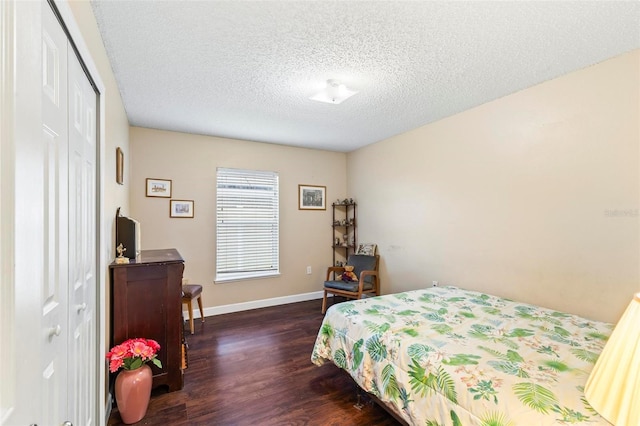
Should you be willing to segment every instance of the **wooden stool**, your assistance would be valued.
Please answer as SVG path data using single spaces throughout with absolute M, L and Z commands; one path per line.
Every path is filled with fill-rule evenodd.
M 194 284 L 192 285 L 182 285 L 182 303 L 187 304 L 189 315 L 190 333 L 194 334 L 193 308 L 192 303 L 194 299 L 197 299 L 199 309 L 201 317 L 201 321 L 204 322 L 204 318 L 202 301 L 201 296 L 202 290 L 202 286 Z

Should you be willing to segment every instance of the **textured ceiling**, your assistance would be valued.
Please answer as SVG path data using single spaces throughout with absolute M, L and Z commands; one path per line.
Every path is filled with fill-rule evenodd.
M 347 152 L 640 47 L 640 3 L 604 1 L 555 2 L 523 1 L 498 2 L 364 1 L 134 1 L 92 0 L 92 5 L 131 125 L 279 144 Z M 360 92 L 338 106 L 309 100 L 331 77 Z

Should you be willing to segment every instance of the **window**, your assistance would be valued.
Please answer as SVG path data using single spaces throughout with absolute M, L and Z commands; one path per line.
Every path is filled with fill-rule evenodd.
M 278 173 L 272 172 L 217 168 L 216 281 L 226 281 L 279 275 L 279 208 Z

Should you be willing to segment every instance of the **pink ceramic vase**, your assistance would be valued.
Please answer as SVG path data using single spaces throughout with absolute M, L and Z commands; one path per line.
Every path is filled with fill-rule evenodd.
M 130 424 L 138 422 L 145 416 L 148 406 L 150 398 L 152 383 L 152 373 L 151 369 L 147 364 L 143 364 L 140 368 L 133 370 L 122 370 L 116 378 L 115 385 L 115 395 L 118 408 L 123 423 Z

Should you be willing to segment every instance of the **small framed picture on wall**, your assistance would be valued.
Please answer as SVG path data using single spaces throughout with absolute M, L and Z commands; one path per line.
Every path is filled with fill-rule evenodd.
M 194 200 L 170 200 L 170 217 L 175 218 L 194 218 Z
M 116 151 L 116 180 L 117 184 L 123 185 L 124 177 L 124 154 L 121 148 L 117 146 Z
M 299 210 L 326 210 L 326 186 L 304 185 L 298 185 L 299 189 Z
M 154 197 L 171 198 L 172 190 L 172 181 L 170 180 L 151 178 L 146 178 L 146 197 Z

